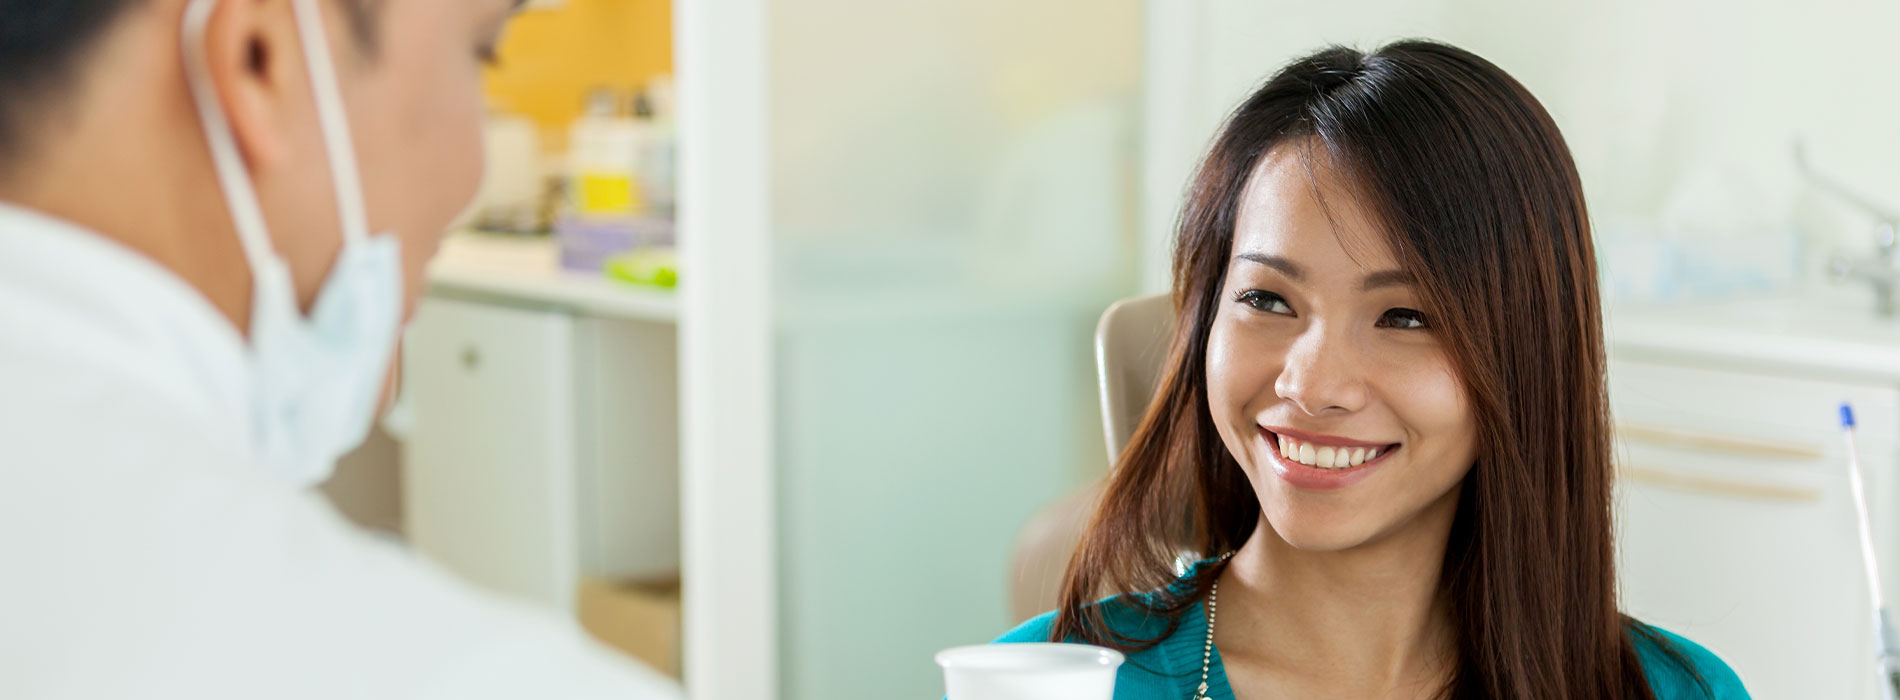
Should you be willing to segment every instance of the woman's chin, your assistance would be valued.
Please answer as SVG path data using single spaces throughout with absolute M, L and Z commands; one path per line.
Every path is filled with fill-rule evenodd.
M 1348 550 L 1364 545 L 1373 538 L 1377 530 L 1373 523 L 1349 513 L 1307 512 L 1295 508 L 1269 512 L 1267 520 L 1275 533 L 1290 547 L 1304 552 L 1331 552 Z

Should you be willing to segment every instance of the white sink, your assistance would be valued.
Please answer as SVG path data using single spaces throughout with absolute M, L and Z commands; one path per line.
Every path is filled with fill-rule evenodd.
M 1876 317 L 1871 291 L 1863 287 L 1842 285 L 1819 288 L 1792 296 L 1650 306 L 1621 306 L 1605 309 L 1610 352 L 1627 356 L 1660 355 L 1681 361 L 1707 360 L 1722 364 L 1777 367 L 1814 375 L 1900 380 L 1900 319 Z

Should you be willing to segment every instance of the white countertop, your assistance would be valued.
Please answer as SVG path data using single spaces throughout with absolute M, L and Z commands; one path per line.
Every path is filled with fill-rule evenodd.
M 600 274 L 584 274 L 560 268 L 559 251 L 553 239 L 472 232 L 455 232 L 447 237 L 427 273 L 431 292 L 445 292 L 453 295 L 484 297 L 564 309 L 589 315 L 640 320 L 675 322 L 678 317 L 677 294 L 671 290 L 642 287 L 614 281 Z
M 1900 383 L 1900 319 L 1875 317 L 1869 290 L 1857 287 L 1824 287 L 1797 296 L 1679 305 L 1606 308 L 1606 334 L 1611 357 L 1682 363 L 1791 374 L 1838 380 Z

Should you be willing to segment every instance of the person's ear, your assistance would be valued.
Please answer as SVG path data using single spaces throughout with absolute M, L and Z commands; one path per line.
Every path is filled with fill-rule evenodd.
M 292 122 L 308 112 L 308 90 L 291 0 L 220 0 L 213 12 L 205 31 L 205 53 L 210 80 L 223 107 L 240 150 L 252 172 L 269 169 L 282 163 L 292 150 L 297 125 Z

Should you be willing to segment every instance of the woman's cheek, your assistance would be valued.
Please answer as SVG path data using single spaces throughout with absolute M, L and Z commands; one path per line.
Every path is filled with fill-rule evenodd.
M 1207 357 L 1208 391 L 1213 418 L 1231 447 L 1238 448 L 1251 439 L 1257 414 L 1268 407 L 1275 399 L 1273 386 L 1284 360 L 1285 348 L 1276 346 L 1272 339 L 1261 337 L 1258 328 L 1247 328 L 1229 319 L 1218 319 L 1210 333 Z
M 1434 353 L 1432 357 L 1418 358 L 1403 375 L 1408 379 L 1392 394 L 1395 401 L 1403 402 L 1396 409 L 1409 425 L 1423 437 L 1441 446 L 1439 451 L 1454 462 L 1467 460 L 1475 440 L 1475 425 L 1468 399 L 1462 383 L 1442 354 Z
M 1209 408 L 1213 420 L 1230 450 L 1235 451 L 1241 447 L 1240 438 L 1236 427 L 1242 423 L 1247 401 L 1247 375 L 1252 369 L 1246 352 L 1239 345 L 1240 338 L 1234 333 L 1229 318 L 1217 318 L 1209 334 L 1206 366 Z

